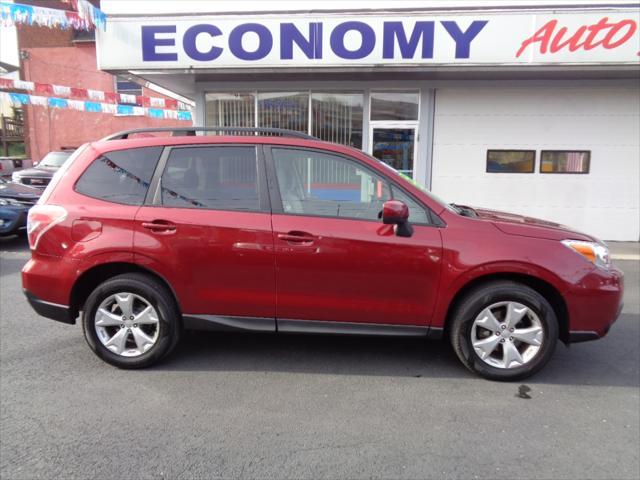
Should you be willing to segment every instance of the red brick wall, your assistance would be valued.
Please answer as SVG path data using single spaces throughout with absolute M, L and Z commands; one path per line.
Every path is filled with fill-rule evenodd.
M 73 33 L 72 30 L 66 30 L 43 27 L 35 25 L 29 25 L 17 24 L 16 29 L 20 48 L 46 47 L 67 46 L 71 46 Z
M 25 106 L 27 155 L 34 160 L 40 160 L 50 151 L 68 147 L 76 147 L 86 142 L 93 141 L 120 130 L 135 128 L 166 126 L 191 126 L 190 122 L 174 120 L 154 119 L 147 117 L 117 117 L 112 114 L 84 112 L 64 109 L 54 109 L 38 106 Z M 95 44 L 90 42 L 86 43 L 66 44 L 70 46 L 20 47 L 26 54 L 21 66 L 23 80 L 110 92 L 115 90 L 114 75 L 97 70 Z M 143 88 L 143 95 L 167 98 L 160 94 Z M 45 29 L 41 34 L 43 40 L 46 35 L 57 35 L 55 29 Z

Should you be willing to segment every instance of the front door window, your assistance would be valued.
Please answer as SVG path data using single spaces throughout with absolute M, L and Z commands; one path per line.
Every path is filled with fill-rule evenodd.
M 314 151 L 284 148 L 271 148 L 284 213 L 311 216 L 346 218 L 378 221 L 378 214 L 382 209 L 383 203 L 391 198 L 387 182 L 367 169 L 362 167 L 356 162 L 340 156 Z

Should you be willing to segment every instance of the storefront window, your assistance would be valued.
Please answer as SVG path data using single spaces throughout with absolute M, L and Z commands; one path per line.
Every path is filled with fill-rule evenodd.
M 548 151 L 542 150 L 541 155 L 540 173 L 573 173 L 584 174 L 589 173 L 590 161 L 590 151 Z
M 535 162 L 535 150 L 487 150 L 486 173 L 533 173 Z
M 393 121 L 405 121 L 409 120 L 414 121 L 418 120 L 419 96 L 419 92 L 399 92 L 371 92 L 371 121 L 378 121 L 382 120 Z
M 414 153 L 415 147 L 415 128 L 373 128 L 372 151 L 373 156 L 393 167 L 396 170 L 412 178 L 413 176 Z
M 251 93 L 210 93 L 206 94 L 206 126 L 235 127 L 254 127 L 255 123 L 255 95 Z
M 308 132 L 308 101 L 309 97 L 307 92 L 258 92 L 258 127 L 280 128 L 304 132 Z
M 363 93 L 312 93 L 312 135 L 326 141 L 347 145 L 360 149 L 362 148 L 363 117 Z

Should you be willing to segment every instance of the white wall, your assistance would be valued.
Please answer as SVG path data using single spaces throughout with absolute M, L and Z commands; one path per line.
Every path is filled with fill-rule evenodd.
M 0 29 L 0 62 L 13 66 L 17 68 L 20 65 L 19 54 L 17 39 L 16 27 L 11 25 L 3 25 Z
M 640 237 L 640 90 L 636 88 L 484 88 L 436 89 L 433 151 L 432 190 L 452 202 L 525 214 L 559 222 L 606 240 L 638 241 Z M 588 175 L 539 174 L 540 153 L 542 149 L 564 149 L 591 150 L 591 167 Z M 536 149 L 536 168 L 534 174 L 486 174 L 486 149 Z

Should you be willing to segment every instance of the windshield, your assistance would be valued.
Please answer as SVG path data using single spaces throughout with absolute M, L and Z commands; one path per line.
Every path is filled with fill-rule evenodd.
M 367 155 L 368 157 L 377 162 L 383 166 L 389 171 L 393 174 L 397 176 L 401 179 L 413 185 L 439 204 L 451 211 L 458 213 L 458 210 L 450 204 L 433 193 L 425 187 L 414 180 L 410 177 L 400 172 L 394 168 L 390 165 L 370 155 Z
M 50 152 L 45 156 L 39 164 L 40 166 L 53 167 L 61 167 L 69 157 L 72 152 Z

